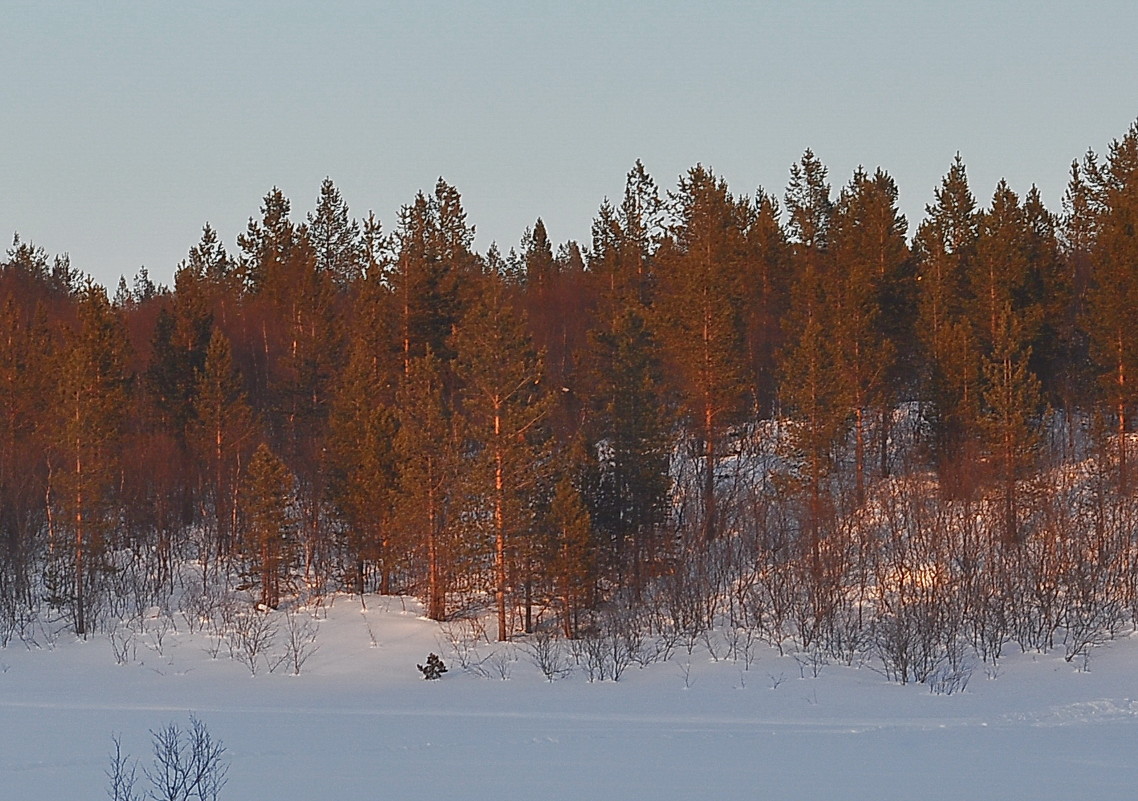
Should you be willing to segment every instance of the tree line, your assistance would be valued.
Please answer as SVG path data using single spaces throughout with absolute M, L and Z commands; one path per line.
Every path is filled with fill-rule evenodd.
M 142 272 L 111 295 L 60 258 L 16 237 L 0 272 L 0 630 L 47 610 L 85 636 L 126 613 L 223 586 L 271 609 L 300 593 L 413 593 L 438 621 L 490 605 L 500 640 L 547 625 L 576 638 L 619 612 L 645 630 L 693 633 L 724 623 L 834 656 L 874 647 L 903 681 L 953 655 L 961 642 L 986 659 L 1011 640 L 1037 648 L 1070 638 L 1094 644 L 1137 607 L 1129 448 L 1138 366 L 1138 123 L 1121 138 L 1073 163 L 1061 212 L 1046 209 L 1035 187 L 1020 195 L 1001 180 L 986 205 L 977 201 L 957 155 L 914 231 L 897 207 L 897 186 L 885 170 L 859 170 L 837 190 L 811 150 L 791 167 L 785 194 L 736 195 L 713 170 L 697 164 L 665 192 L 637 161 L 618 201 L 600 205 L 588 243 L 553 244 L 539 218 L 514 250 L 477 253 L 458 189 L 442 180 L 402 208 L 389 232 L 373 214 L 354 219 L 331 179 L 323 181 L 314 211 L 297 220 L 280 190 L 271 189 L 231 252 L 208 223 L 166 288 Z

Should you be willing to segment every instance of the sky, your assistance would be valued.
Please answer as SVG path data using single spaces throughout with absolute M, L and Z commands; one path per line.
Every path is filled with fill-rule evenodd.
M 299 220 L 314 207 L 322 179 L 330 176 L 357 218 L 373 210 L 391 231 L 399 209 L 441 177 L 460 190 L 479 252 L 495 241 L 505 251 L 541 216 L 553 241 L 588 241 L 592 220 L 604 197 L 620 198 L 626 173 L 639 158 L 664 190 L 697 162 L 711 167 L 740 195 L 762 188 L 782 197 L 791 165 L 810 147 L 826 166 L 836 193 L 858 166 L 886 168 L 898 182 L 901 208 L 914 228 L 957 151 L 963 156 L 974 193 L 983 206 L 1002 177 L 1021 195 L 1036 183 L 1048 207 L 1059 212 L 1070 163 L 1092 149 L 1102 153 L 1138 118 L 1138 2 L 1120 1 L 804 2 L 482 2 L 210 2 L 6 0 L 0 34 L 0 235 L 8 246 L 14 233 L 53 254 L 69 252 L 73 266 L 109 286 L 145 266 L 153 279 L 166 284 L 208 220 L 230 248 L 270 188 L 281 187 Z

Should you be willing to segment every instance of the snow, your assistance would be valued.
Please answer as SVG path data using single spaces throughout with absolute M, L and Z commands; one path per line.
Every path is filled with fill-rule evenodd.
M 667 662 L 629 668 L 619 682 L 588 683 L 582 669 L 550 684 L 517 645 L 507 681 L 461 670 L 437 624 L 419 617 L 418 605 L 400 598 L 369 598 L 366 612 L 356 599 L 341 597 L 319 613 L 318 649 L 298 676 L 263 671 L 254 677 L 236 660 L 209 658 L 207 634 L 190 634 L 184 624 L 163 636 L 160 653 L 153 634 L 138 634 L 129 663 L 119 665 L 105 635 L 82 641 L 42 629 L 35 648 L 16 640 L 0 651 L 0 799 L 104 799 L 112 733 L 121 733 L 124 750 L 149 762 L 150 730 L 197 715 L 227 747 L 231 766 L 222 799 L 304 801 L 325 797 L 519 799 L 740 797 L 766 799 L 1133 799 L 1138 787 L 1138 762 L 1131 753 L 1138 735 L 1138 635 L 1122 637 L 1092 651 L 1088 665 L 1067 663 L 1060 654 L 1009 654 L 993 679 L 978 664 L 965 692 L 936 696 L 927 686 L 890 684 L 873 666 L 824 665 L 815 679 L 810 667 L 764 649 L 751 665 L 710 658 L 706 649 L 680 650 Z M 451 669 L 440 681 L 424 681 L 416 667 L 434 650 Z M 499 647 L 483 642 L 478 649 L 484 657 Z

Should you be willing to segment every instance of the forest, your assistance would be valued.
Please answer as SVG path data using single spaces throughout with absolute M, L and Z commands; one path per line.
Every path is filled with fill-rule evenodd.
M 1020 195 L 1003 181 L 979 202 L 957 155 L 915 228 L 897 211 L 898 188 L 885 170 L 858 170 L 838 189 L 810 149 L 791 168 L 784 194 L 736 195 L 713 170 L 698 164 L 663 191 L 639 161 L 628 174 L 622 198 L 599 206 L 589 243 L 552 243 L 538 218 L 515 250 L 477 253 L 459 191 L 443 180 L 405 205 L 386 229 L 373 213 L 355 219 L 331 179 L 322 182 L 313 212 L 295 220 L 289 199 L 274 187 L 231 249 L 208 223 L 166 288 L 141 271 L 111 294 L 70 264 L 15 235 L 0 274 L 0 645 L 47 618 L 84 637 L 156 608 L 212 617 L 224 608 L 254 615 L 332 593 L 414 595 L 435 621 L 487 617 L 490 637 L 549 636 L 600 643 L 614 664 L 694 643 L 719 630 L 718 648 L 762 641 L 821 662 L 874 658 L 894 681 L 948 680 L 970 660 L 995 665 L 1006 647 L 1060 652 L 1074 661 L 1138 620 L 1138 534 L 1131 418 L 1138 395 L 1138 122 L 1121 138 L 1073 163 L 1061 210 L 1046 209 L 1035 187 Z

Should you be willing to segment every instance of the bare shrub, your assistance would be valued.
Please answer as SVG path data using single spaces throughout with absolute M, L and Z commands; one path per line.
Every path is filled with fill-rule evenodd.
M 456 620 L 443 622 L 440 626 L 441 637 L 448 647 L 462 670 L 476 673 L 484 658 L 479 651 L 479 642 L 484 639 L 484 629 L 471 625 L 469 620 Z
M 270 666 L 271 672 L 284 664 L 292 675 L 299 675 L 308 659 L 318 651 L 319 647 L 316 641 L 320 625 L 310 616 L 296 613 L 290 610 L 286 612 L 283 643 L 283 651 Z
M 188 731 L 173 723 L 157 730 L 151 730 L 153 757 L 151 765 L 142 767 L 142 772 L 149 785 L 144 795 L 138 792 L 138 761 L 123 752 L 119 735 L 112 735 L 113 749 L 106 775 L 108 779 L 107 796 L 112 801 L 197 801 L 216 801 L 227 781 L 229 763 L 225 757 L 226 749 L 220 740 L 214 738 L 204 723 L 191 715 Z
M 127 626 L 117 625 L 108 633 L 108 639 L 112 648 L 116 664 L 123 665 L 135 660 L 137 655 L 136 633 Z
M 112 735 L 113 750 L 110 756 L 110 764 L 105 772 L 108 780 L 107 795 L 111 801 L 142 801 L 142 797 L 136 792 L 138 762 L 122 752 L 121 737 L 117 734 Z
M 276 624 L 270 614 L 251 611 L 235 617 L 233 624 L 231 646 L 234 658 L 246 666 L 252 675 L 256 675 L 266 654 L 272 646 L 278 631 Z
M 154 801 L 216 801 L 227 780 L 229 766 L 225 756 L 226 749 L 220 741 L 213 738 L 204 723 L 191 715 L 189 731 L 184 731 L 174 722 L 156 731 L 151 731 L 154 757 L 151 768 L 143 767 L 143 772 L 152 787 L 146 795 Z
M 924 681 L 929 687 L 931 693 L 939 695 L 952 695 L 966 690 L 973 672 L 972 664 L 962 663 L 955 666 L 949 662 L 945 662 L 936 669 Z
M 517 659 L 514 647 L 508 643 L 494 649 L 477 667 L 486 678 L 495 677 L 503 681 L 511 679 L 513 666 Z
M 571 671 L 571 666 L 562 641 L 546 631 L 539 631 L 522 645 L 532 663 L 539 669 L 549 682 L 568 676 Z

